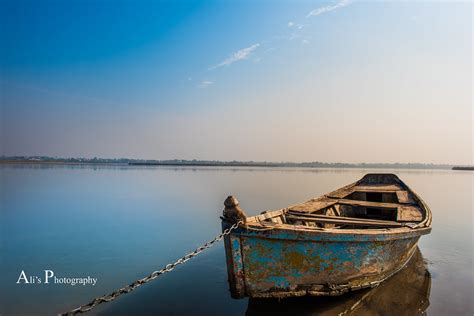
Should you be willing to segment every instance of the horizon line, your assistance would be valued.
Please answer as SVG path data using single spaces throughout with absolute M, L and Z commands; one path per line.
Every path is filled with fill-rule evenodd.
M 93 161 L 106 163 L 107 161 L 112 162 L 121 160 L 122 163 L 137 162 L 164 163 L 177 162 L 182 164 L 189 163 L 239 164 L 268 164 L 279 165 L 288 164 L 297 165 L 312 164 L 335 165 L 415 165 L 448 166 L 473 166 L 473 164 L 455 163 L 444 163 L 422 162 L 327 162 L 314 160 L 297 162 L 293 161 L 278 161 L 256 160 L 230 160 L 196 159 L 182 159 L 178 158 L 168 159 L 127 158 L 123 157 L 108 158 L 96 157 L 91 158 L 85 157 L 65 157 L 41 155 L 0 155 L 0 161 L 13 160 L 22 160 L 30 162 L 41 161 L 39 162 L 54 161 L 87 162 L 93 162 Z

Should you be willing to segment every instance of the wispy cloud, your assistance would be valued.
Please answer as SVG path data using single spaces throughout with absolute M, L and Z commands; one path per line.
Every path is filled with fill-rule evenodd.
M 307 36 L 304 36 L 303 32 L 303 28 L 305 29 L 311 25 L 308 20 L 304 23 L 298 23 L 298 21 L 293 20 L 287 22 L 287 29 L 292 33 L 273 37 L 272 40 L 261 41 L 250 46 L 239 50 L 233 53 L 221 62 L 209 67 L 208 70 L 213 70 L 220 67 L 229 66 L 239 61 L 249 59 L 256 63 L 261 62 L 261 57 L 257 55 L 251 58 L 256 50 L 261 46 L 266 47 L 274 44 L 273 42 L 280 40 L 292 40 L 299 39 L 303 45 L 307 45 L 311 43 Z M 316 8 L 307 14 L 306 18 L 323 14 L 349 5 L 355 0 L 340 0 L 333 4 Z M 214 84 L 214 82 L 206 80 L 202 80 L 197 86 L 201 88 L 206 88 Z M 259 55 L 267 53 L 275 49 L 273 46 L 265 50 Z M 193 79 L 189 78 L 187 79 L 190 81 Z
M 287 26 L 290 28 L 297 28 L 299 30 L 303 29 L 305 25 L 301 24 L 297 24 L 291 21 L 289 22 L 288 22 Z
M 247 59 L 260 45 L 261 44 L 257 43 L 249 47 L 241 49 L 234 53 L 230 55 L 230 56 L 220 63 L 214 66 L 210 67 L 210 69 L 213 69 L 225 66 L 228 66 L 238 61 Z
M 206 88 L 214 84 L 214 82 L 206 80 L 202 81 L 201 82 L 198 86 L 198 87 L 202 88 Z
M 349 0 L 341 0 L 335 4 L 317 8 L 311 11 L 306 17 L 308 18 L 312 16 L 317 16 L 328 12 L 333 11 L 346 6 L 350 4 L 352 2 Z

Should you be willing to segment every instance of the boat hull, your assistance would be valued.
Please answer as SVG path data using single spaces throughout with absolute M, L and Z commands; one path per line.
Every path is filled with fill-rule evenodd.
M 225 237 L 225 247 L 230 289 L 233 298 L 241 298 L 245 297 L 262 298 L 268 297 L 279 298 L 310 295 L 314 296 L 331 295 L 339 295 L 348 291 L 375 286 L 403 268 L 415 251 L 419 236 L 430 233 L 431 227 L 417 229 L 403 228 L 392 230 L 331 230 L 319 231 L 302 229 L 282 229 L 278 228 L 258 230 L 242 227 Z M 223 230 L 230 225 L 223 221 Z
M 417 249 L 411 259 L 403 269 L 392 277 L 385 281 L 376 288 L 351 292 L 335 300 L 329 297 L 305 297 L 281 300 L 282 299 L 264 299 L 252 298 L 248 300 L 245 316 L 280 315 L 284 314 L 299 315 L 314 315 L 323 316 L 346 315 L 425 315 L 430 304 L 431 276 L 420 250 Z

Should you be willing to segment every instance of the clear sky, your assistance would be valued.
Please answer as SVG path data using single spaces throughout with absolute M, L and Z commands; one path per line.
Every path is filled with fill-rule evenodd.
M 412 162 L 473 164 L 472 2 L 464 2 L 280 1 L 41 1 L 1 0 L 0 23 L 1 155 L 43 155 L 67 157 L 119 157 L 161 159 L 191 159 L 348 162 Z

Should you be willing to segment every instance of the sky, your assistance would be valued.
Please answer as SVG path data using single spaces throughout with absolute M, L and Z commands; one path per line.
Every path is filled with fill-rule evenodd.
M 0 0 L 0 155 L 43 155 L 63 157 L 78 157 L 279 161 L 368 162 L 407 162 L 473 164 L 473 5 L 469 2 L 399 2 L 343 0 L 327 1 L 156 1 Z

